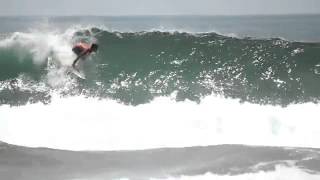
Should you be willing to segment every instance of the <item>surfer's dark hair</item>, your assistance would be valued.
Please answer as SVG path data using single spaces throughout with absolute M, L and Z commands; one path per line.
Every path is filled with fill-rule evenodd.
M 91 50 L 95 52 L 98 50 L 98 44 L 93 43 L 91 46 Z

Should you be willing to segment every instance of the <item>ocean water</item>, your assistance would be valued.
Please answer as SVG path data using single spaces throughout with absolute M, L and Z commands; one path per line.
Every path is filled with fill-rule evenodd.
M 35 156 L 39 164 L 48 172 L 58 175 L 61 171 L 54 171 L 52 164 L 56 163 L 56 167 L 70 167 L 65 176 L 53 176 L 52 179 L 235 179 L 308 179 L 318 179 L 320 170 L 319 142 L 320 134 L 319 112 L 320 86 L 320 15 L 283 15 L 279 16 L 158 16 L 84 17 L 0 17 L 0 140 L 17 146 L 3 144 L 0 148 L 0 156 L 9 158 L 1 162 L 0 177 L 19 179 L 43 179 L 44 174 L 27 173 L 30 169 L 18 170 L 27 177 L 15 175 L 17 164 Z M 81 79 L 70 72 L 70 66 L 76 57 L 71 50 L 73 45 L 79 41 L 99 43 L 99 51 L 80 63 L 79 67 L 87 79 Z M 73 167 L 71 161 L 75 164 L 85 164 L 84 159 L 77 161 L 78 152 L 41 149 L 36 147 L 81 151 L 104 152 L 102 156 L 92 160 L 92 164 L 99 163 L 96 170 L 85 171 L 82 166 Z M 161 159 L 169 159 L 178 155 L 180 151 L 191 153 L 180 157 L 178 165 L 169 160 L 162 164 L 154 159 L 151 149 L 161 152 Z M 119 152 L 133 161 L 118 157 L 110 160 L 111 152 Z M 106 164 L 110 161 L 122 164 L 112 172 Z M 250 152 L 254 148 L 258 156 L 251 157 L 249 153 L 244 156 L 255 160 L 249 162 L 243 157 L 245 152 Z M 47 159 L 68 159 L 70 154 L 70 162 L 58 163 Z M 210 161 L 205 159 L 231 151 L 232 155 L 225 154 Z M 194 151 L 193 147 L 203 146 L 206 151 Z M 189 159 L 198 161 L 194 165 L 186 163 Z M 40 172 L 41 168 L 35 165 L 32 171 Z M 78 156 L 92 156 L 80 151 Z M 132 164 L 142 168 L 129 169 Z M 15 164 L 7 163 L 13 158 Z M 163 150 L 158 148 L 177 148 Z M 154 160 L 157 165 L 150 165 Z M 222 144 L 238 144 L 228 146 Z

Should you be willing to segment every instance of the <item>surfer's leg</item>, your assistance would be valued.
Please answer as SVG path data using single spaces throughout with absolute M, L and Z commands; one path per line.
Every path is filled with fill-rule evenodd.
M 79 59 L 77 59 L 73 61 L 72 66 L 74 69 L 76 65 L 76 63 L 77 63 Z

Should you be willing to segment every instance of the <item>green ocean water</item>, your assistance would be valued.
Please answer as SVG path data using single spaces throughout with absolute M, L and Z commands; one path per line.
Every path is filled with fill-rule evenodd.
M 55 91 L 62 96 L 70 96 L 82 94 L 86 96 L 115 99 L 126 104 L 138 105 L 150 102 L 156 97 L 174 95 L 177 101 L 189 100 L 201 103 L 201 98 L 213 94 L 239 99 L 239 101 L 261 104 L 268 104 L 285 106 L 292 103 L 318 102 L 320 95 L 320 59 L 319 55 L 320 43 L 314 42 L 303 42 L 275 37 L 266 38 L 262 37 L 241 37 L 225 35 L 215 32 L 191 32 L 159 30 L 143 31 L 115 31 L 100 27 L 93 26 L 77 28 L 70 36 L 72 43 L 78 41 L 89 41 L 95 33 L 94 39 L 99 43 L 99 51 L 85 61 L 82 68 L 88 79 L 82 80 L 65 71 L 64 74 L 71 84 L 66 87 L 54 86 L 48 82 L 48 74 L 53 70 L 58 71 L 62 66 L 56 62 L 55 49 L 48 49 L 40 64 L 34 62 L 34 55 L 38 53 L 37 44 L 28 43 L 26 46 L 21 39 L 31 36 L 37 42 L 37 33 L 31 32 L 16 33 L 13 37 L 10 33 L 3 37 L 0 52 L 0 104 L 20 105 L 28 102 L 39 102 L 50 103 L 50 94 Z M 15 43 L 5 43 L 8 38 Z M 275 30 L 271 28 L 270 32 Z

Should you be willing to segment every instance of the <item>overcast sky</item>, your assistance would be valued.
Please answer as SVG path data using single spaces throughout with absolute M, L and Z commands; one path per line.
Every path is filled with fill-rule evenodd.
M 0 0 L 0 15 L 159 15 L 177 14 L 220 15 L 255 14 L 295 14 L 316 13 L 320 13 L 320 0 Z

